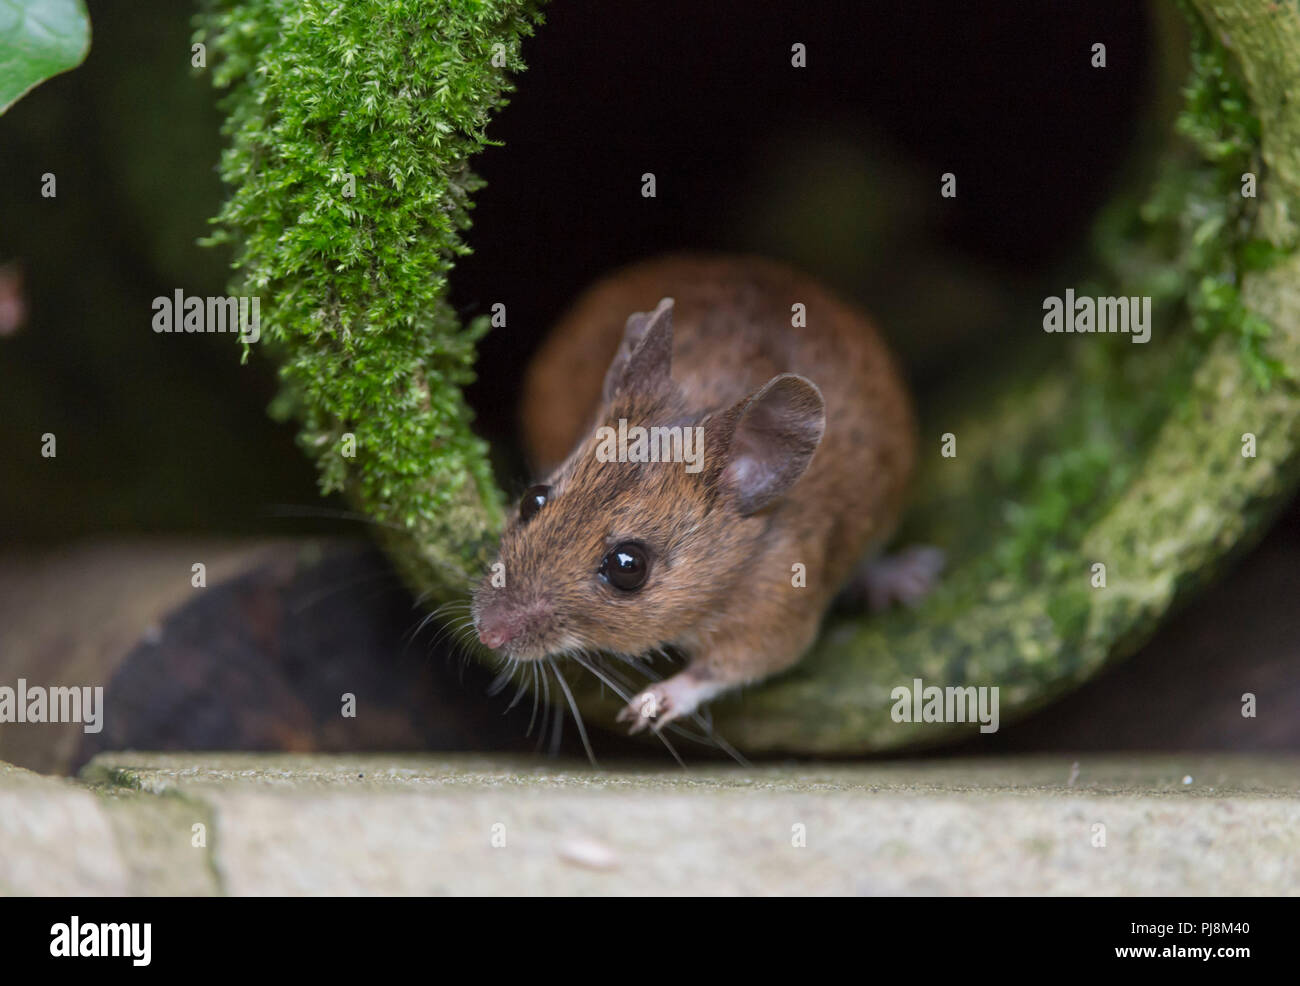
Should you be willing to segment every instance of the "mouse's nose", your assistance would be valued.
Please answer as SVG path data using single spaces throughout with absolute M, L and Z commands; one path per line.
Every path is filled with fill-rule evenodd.
M 482 620 L 478 628 L 478 636 L 481 643 L 494 650 L 500 648 L 512 638 L 512 634 L 502 625 L 492 624 Z
M 549 609 L 543 601 L 536 600 L 524 605 L 502 603 L 485 608 L 477 617 L 476 626 L 479 639 L 486 647 L 496 650 L 523 636 L 540 631 L 544 628 L 549 618 Z

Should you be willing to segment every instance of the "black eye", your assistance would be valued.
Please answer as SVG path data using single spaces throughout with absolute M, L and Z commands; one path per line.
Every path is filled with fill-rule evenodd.
M 623 591 L 633 591 L 641 587 L 646 580 L 649 570 L 649 562 L 645 549 L 635 542 L 622 542 L 604 556 L 599 573 L 610 584 Z
M 527 523 L 546 504 L 551 487 L 544 485 L 536 485 L 526 490 L 521 499 L 519 508 L 521 521 Z

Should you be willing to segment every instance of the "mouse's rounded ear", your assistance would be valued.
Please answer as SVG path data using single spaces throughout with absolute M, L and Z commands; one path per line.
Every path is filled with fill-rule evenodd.
M 605 377 L 602 394 L 607 404 L 618 394 L 640 393 L 649 394 L 657 393 L 670 383 L 671 375 L 673 298 L 664 297 L 651 313 L 637 312 L 628 317 L 623 339 Z
M 775 377 L 733 408 L 729 415 L 731 430 L 725 448 L 725 462 L 717 482 L 734 496 L 740 513 L 746 516 L 760 509 L 789 490 L 807 469 L 822 438 L 825 427 L 825 401 L 819 388 L 805 377 L 790 372 Z

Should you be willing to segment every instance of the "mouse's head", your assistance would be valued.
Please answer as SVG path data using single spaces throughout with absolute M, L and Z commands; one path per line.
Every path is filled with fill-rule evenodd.
M 816 385 L 794 373 L 777 376 L 736 404 L 700 418 L 687 415 L 681 392 L 671 377 L 672 299 L 664 299 L 654 311 L 630 316 L 623 341 L 607 373 L 598 425 L 544 482 L 527 490 L 502 534 L 499 558 L 474 595 L 473 614 L 480 641 L 510 658 L 528 660 L 571 651 L 602 650 L 633 656 L 701 634 L 731 592 L 746 590 L 748 560 L 766 524 L 747 520 L 772 505 L 803 475 L 821 439 L 825 421 L 824 401 Z

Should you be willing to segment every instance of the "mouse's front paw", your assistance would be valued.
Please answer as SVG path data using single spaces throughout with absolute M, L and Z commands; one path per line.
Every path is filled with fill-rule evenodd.
M 616 717 L 619 723 L 630 723 L 629 735 L 635 735 L 651 725 L 656 730 L 683 713 L 675 711 L 671 692 L 667 689 L 670 679 L 647 688 L 632 698 Z
M 617 716 L 617 722 L 630 723 L 629 734 L 633 735 L 642 731 L 648 726 L 657 731 L 674 720 L 690 714 L 700 705 L 721 690 L 716 684 L 700 679 L 688 669 L 647 688 L 632 698 Z

